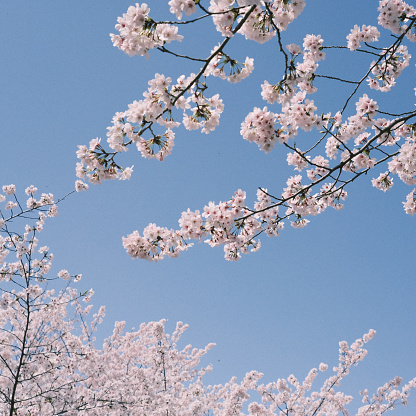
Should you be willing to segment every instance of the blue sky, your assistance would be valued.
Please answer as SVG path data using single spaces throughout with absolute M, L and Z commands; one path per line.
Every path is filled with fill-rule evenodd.
M 209 83 L 212 95 L 219 92 L 226 103 L 219 128 L 209 135 L 177 129 L 174 151 L 163 163 L 144 159 L 132 149 L 121 162 L 126 166 L 135 165 L 132 180 L 93 186 L 86 193 L 74 195 L 59 206 L 59 216 L 47 223 L 41 242 L 50 246 L 55 256 L 55 269 L 84 274 L 80 289 L 95 288 L 94 305 L 107 305 L 107 315 L 98 338 L 109 336 L 115 320 L 127 320 L 127 327 L 138 327 L 140 323 L 165 318 L 171 330 L 179 319 L 191 325 L 183 341 L 200 347 L 212 341 L 218 344 L 206 357 L 215 367 L 207 379 L 211 383 L 224 383 L 233 375 L 240 377 L 253 368 L 264 373 L 266 382 L 293 373 L 300 378 L 323 361 L 331 366 L 337 363 L 339 340 L 353 341 L 372 327 L 378 332 L 369 345 L 369 355 L 345 381 L 346 391 L 355 396 L 365 387 L 374 389 L 399 374 L 406 381 L 416 376 L 415 346 L 416 289 L 414 264 L 416 220 L 403 212 L 402 203 L 411 189 L 395 177 L 395 186 L 386 195 L 372 187 L 370 173 L 348 189 L 349 196 L 342 212 L 328 211 L 312 220 L 306 229 L 295 230 L 288 225 L 278 238 L 262 237 L 262 249 L 234 264 L 224 261 L 222 248 L 212 249 L 201 242 L 177 259 L 168 259 L 156 264 L 129 259 L 122 246 L 120 238 L 151 223 L 176 229 L 182 211 L 201 209 L 210 201 L 226 201 L 239 187 L 247 192 L 247 203 L 252 204 L 259 185 L 279 195 L 292 171 L 286 164 L 286 150 L 278 147 L 267 156 L 239 136 L 240 125 L 251 108 L 267 105 L 260 97 L 260 83 L 280 81 L 283 65 L 275 40 L 262 46 L 239 38 L 235 39 L 235 55 L 243 60 L 246 55 L 254 58 L 255 72 L 240 84 L 230 85 L 216 79 Z M 42 191 L 61 196 L 73 188 L 77 146 L 104 135 L 115 112 L 124 110 L 147 89 L 147 82 L 158 72 L 175 79 L 183 73 L 197 72 L 198 67 L 153 51 L 148 59 L 127 56 L 112 46 L 108 33 L 113 32 L 116 20 L 130 5 L 129 1 L 58 2 L 40 1 L 3 2 L 0 7 L 1 52 L 0 79 L 0 114 L 3 164 L 0 176 L 2 184 L 14 183 L 21 192 L 32 183 Z M 378 1 L 308 1 L 304 12 L 283 35 L 283 44 L 301 43 L 305 34 L 321 34 L 325 45 L 346 44 L 345 38 L 354 24 L 376 24 Z M 408 111 L 413 109 L 415 69 L 413 62 L 400 77 L 396 89 L 389 95 L 362 90 L 384 105 L 385 111 Z M 192 51 L 203 58 L 221 38 L 209 25 L 198 28 L 180 28 L 186 39 L 175 47 L 177 51 Z M 358 77 L 370 62 L 357 60 L 357 55 L 338 51 L 327 55 L 318 72 Z M 320 112 L 336 111 L 350 90 L 339 84 L 322 82 L 313 98 Z M 156 20 L 167 15 L 167 1 L 147 1 Z M 416 393 L 408 405 L 396 414 L 413 415 L 416 409 Z M 314 139 L 305 134 L 298 141 Z M 279 112 L 278 106 L 269 106 L 272 111 Z

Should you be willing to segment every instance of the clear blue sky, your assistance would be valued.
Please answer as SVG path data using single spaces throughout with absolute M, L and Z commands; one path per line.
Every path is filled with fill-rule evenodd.
M 208 135 L 177 129 L 174 151 L 163 163 L 143 159 L 134 149 L 121 162 L 136 167 L 129 182 L 108 182 L 74 196 L 59 206 L 59 217 L 48 222 L 41 240 L 55 255 L 55 269 L 84 274 L 80 289 L 95 288 L 94 305 L 107 305 L 107 317 L 97 338 L 101 340 L 110 334 L 114 320 L 126 320 L 128 329 L 150 320 L 168 319 L 168 330 L 179 320 L 191 324 L 183 342 L 201 346 L 213 341 L 218 344 L 206 357 L 215 367 L 207 382 L 222 383 L 253 369 L 264 372 L 266 382 L 293 374 L 300 378 L 323 361 L 332 367 L 337 362 L 339 340 L 353 341 L 373 327 L 378 333 L 368 346 L 369 355 L 345 381 L 346 390 L 355 397 L 363 387 L 376 388 L 398 374 L 406 381 L 416 376 L 415 348 L 416 288 L 414 264 L 416 219 L 406 215 L 401 205 L 411 188 L 402 184 L 396 176 L 394 188 L 385 195 L 371 186 L 371 174 L 349 188 L 343 212 L 328 211 L 312 220 L 306 229 L 294 230 L 288 225 L 279 238 L 262 237 L 262 249 L 234 264 L 224 261 L 222 248 L 212 249 L 201 242 L 177 259 L 154 264 L 130 259 L 122 248 L 121 237 L 152 223 L 174 229 L 183 209 L 201 209 L 210 201 L 228 200 L 238 187 L 247 191 L 247 202 L 252 204 L 259 185 L 279 195 L 292 171 L 286 165 L 286 152 L 278 146 L 269 156 L 259 152 L 256 146 L 243 140 L 239 133 L 240 123 L 254 106 L 268 105 L 260 97 L 260 83 L 280 81 L 282 63 L 275 40 L 263 46 L 236 38 L 235 55 L 243 61 L 246 55 L 255 58 L 255 73 L 242 83 L 232 86 L 214 79 L 210 92 L 220 92 L 226 106 L 219 129 Z M 133 100 L 140 99 L 149 79 L 157 72 L 173 77 L 197 71 L 198 67 L 152 51 L 149 59 L 128 57 L 112 46 L 108 33 L 113 32 L 116 20 L 131 4 L 127 1 L 37 1 L 3 2 L 0 7 L 1 54 L 0 77 L 0 115 L 2 154 L 1 184 L 15 183 L 21 193 L 30 183 L 59 197 L 73 188 L 77 146 L 97 137 L 104 138 L 114 112 L 124 111 Z M 378 1 L 324 1 L 308 3 L 302 16 L 283 35 L 283 44 L 300 43 L 305 34 L 321 34 L 325 45 L 346 44 L 345 38 L 354 24 L 376 24 Z M 385 96 L 364 90 L 385 105 L 385 111 L 408 111 L 414 104 L 415 62 L 400 77 L 395 91 Z M 335 52 L 322 61 L 318 73 L 360 75 L 369 63 L 353 64 L 354 54 Z M 193 51 L 203 58 L 221 38 L 209 27 L 202 26 L 195 32 L 181 27 L 181 34 L 194 33 L 177 51 Z M 334 83 L 322 83 L 314 98 L 319 112 L 336 112 L 349 90 Z M 148 0 L 155 19 L 167 16 L 167 1 Z M 416 411 L 415 392 L 408 406 L 396 414 L 413 416 Z M 301 139 L 313 141 L 313 137 L 305 135 Z M 279 106 L 269 108 L 279 113 Z

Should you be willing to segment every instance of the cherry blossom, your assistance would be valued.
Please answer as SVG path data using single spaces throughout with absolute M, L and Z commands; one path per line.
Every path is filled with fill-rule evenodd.
M 388 190 L 390 190 L 393 185 L 393 181 L 389 176 L 389 171 L 382 173 L 376 178 L 372 179 L 372 182 L 373 186 L 385 192 Z
M 119 35 L 110 34 L 111 38 L 114 45 L 130 56 L 139 55 L 149 57 L 148 51 L 156 47 L 161 46 L 174 40 L 181 41 L 183 37 L 178 34 L 178 27 L 167 24 L 158 24 L 149 17 L 150 8 L 144 3 L 140 6 L 137 2 L 136 7 L 130 6 L 127 12 L 123 16 L 118 18 L 118 23 L 115 28 L 119 31 Z
M 406 35 L 411 41 L 415 41 L 416 39 L 411 33 L 407 32 L 409 19 L 416 15 L 416 11 L 414 7 L 401 0 L 380 0 L 378 9 L 380 13 L 378 17 L 378 22 L 380 25 L 396 34 L 406 33 Z M 415 30 L 413 26 L 413 32 Z
M 170 0 L 168 4 L 169 4 L 171 13 L 175 14 L 178 19 L 182 18 L 184 12 L 186 16 L 190 16 L 192 14 L 196 13 L 196 8 L 195 1 L 193 0 Z

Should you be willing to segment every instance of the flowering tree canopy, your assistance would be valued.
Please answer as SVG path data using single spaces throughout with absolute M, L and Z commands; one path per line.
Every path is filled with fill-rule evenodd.
M 38 235 L 43 229 L 46 219 L 57 215 L 57 205 L 52 194 L 44 194 L 37 200 L 35 196 L 37 189 L 33 185 L 26 189 L 27 199 L 25 207 L 19 202 L 14 185 L 5 185 L 3 189 L 1 213 L 0 256 L 2 263 L 0 274 L 2 294 L 0 301 L 0 411 L 11 416 L 86 415 L 237 415 L 246 414 L 255 416 L 278 415 L 328 415 L 347 414 L 347 407 L 354 398 L 339 389 L 342 381 L 367 354 L 364 345 L 374 337 L 375 331 L 371 330 L 350 345 L 345 341 L 339 342 L 339 361 L 326 379 L 321 373 L 328 371 L 328 364 L 322 363 L 311 369 L 304 380 L 300 381 L 294 375 L 265 384 L 260 383 L 263 375 L 256 371 L 248 372 L 240 383 L 235 377 L 223 385 L 204 385 L 203 375 L 212 370 L 211 365 L 202 368 L 199 361 L 215 344 L 209 344 L 201 350 L 188 345 L 181 349 L 177 344 L 188 326 L 179 321 L 171 335 L 165 333 L 165 320 L 141 325 L 138 331 L 124 332 L 125 322 L 116 322 L 112 335 L 105 340 L 101 348 L 95 346 L 95 333 L 105 314 L 105 308 L 101 307 L 91 318 L 92 305 L 83 306 L 81 301 L 88 303 L 93 295 L 93 289 L 80 293 L 69 285 L 80 281 L 82 275 L 72 275 L 66 270 L 59 271 L 56 277 L 49 277 L 53 256 L 47 246 L 39 247 Z M 358 410 L 357 415 L 379 415 L 394 408 L 398 404 L 406 405 L 411 389 L 416 388 L 416 378 L 403 385 L 399 376 L 380 387 L 374 394 L 365 389 L 361 393 L 363 405 Z M 53 280 L 60 280 L 66 285 L 58 292 L 47 287 Z M 20 232 L 15 226 L 23 220 L 29 221 Z M 316 387 L 318 377 L 320 386 Z

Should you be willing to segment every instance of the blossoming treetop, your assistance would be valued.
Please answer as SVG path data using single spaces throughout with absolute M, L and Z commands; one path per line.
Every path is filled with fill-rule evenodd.
M 95 334 L 105 315 L 105 308 L 101 307 L 91 318 L 92 306 L 89 302 L 94 293 L 92 289 L 82 293 L 69 285 L 79 283 L 81 275 L 71 275 L 65 268 L 54 276 L 50 274 L 53 256 L 48 246 L 39 246 L 39 235 L 49 217 L 56 217 L 58 209 L 53 195 L 44 193 L 38 198 L 36 186 L 26 188 L 26 205 L 17 197 L 15 185 L 4 185 L 0 197 L 0 290 L 0 413 L 11 416 L 100 415 L 187 415 L 240 415 L 244 411 L 251 416 L 346 414 L 353 397 L 338 388 L 352 369 L 368 355 L 365 346 L 376 334 L 372 329 L 350 345 L 345 341 L 339 342 L 339 361 L 330 371 L 326 363 L 320 363 L 310 370 L 303 380 L 298 380 L 293 374 L 269 383 L 261 383 L 263 374 L 257 371 L 249 371 L 239 383 L 235 376 L 226 384 L 205 385 L 204 375 L 212 370 L 212 365 L 200 366 L 201 358 L 215 345 L 211 343 L 204 348 L 179 347 L 180 339 L 188 326 L 179 321 L 171 335 L 165 332 L 165 320 L 143 324 L 136 331 L 124 332 L 125 322 L 116 322 L 112 335 L 104 340 L 102 347 L 97 347 Z M 357 411 L 357 416 L 379 415 L 401 404 L 406 406 L 410 392 L 416 387 L 416 377 L 403 385 L 401 377 L 395 377 L 372 394 L 366 389 L 361 392 L 363 405 Z M 62 284 L 60 290 L 49 289 L 52 280 Z

